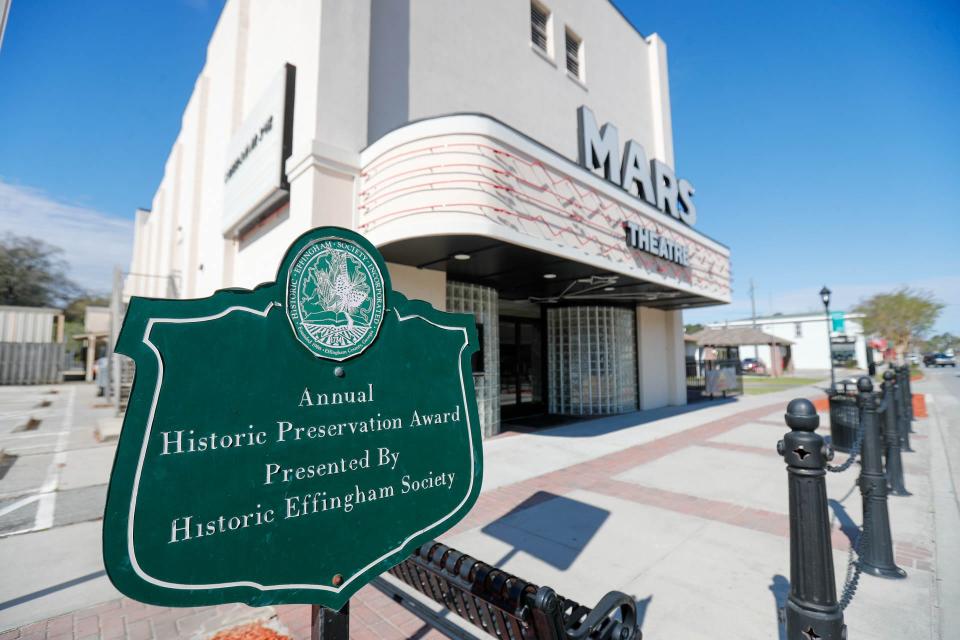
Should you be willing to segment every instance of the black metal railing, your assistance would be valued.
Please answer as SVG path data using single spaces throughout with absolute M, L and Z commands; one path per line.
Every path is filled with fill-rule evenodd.
M 629 596 L 617 591 L 608 592 L 592 609 L 558 595 L 551 587 L 538 586 L 437 542 L 433 541 L 423 545 L 407 559 L 390 570 L 390 574 L 486 633 L 502 640 L 640 640 L 642 635 L 637 622 L 636 603 Z M 426 622 L 453 637 L 470 637 L 462 629 L 381 578 L 374 585 Z

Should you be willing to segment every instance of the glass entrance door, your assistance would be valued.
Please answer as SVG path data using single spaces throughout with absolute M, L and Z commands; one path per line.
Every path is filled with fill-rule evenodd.
M 538 319 L 501 317 L 499 326 L 500 340 L 500 394 L 502 419 L 506 419 L 543 413 L 545 409 L 543 397 L 543 337 L 542 324 Z

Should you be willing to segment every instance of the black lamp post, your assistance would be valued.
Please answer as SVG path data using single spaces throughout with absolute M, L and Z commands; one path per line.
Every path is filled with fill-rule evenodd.
M 829 305 L 831 292 L 825 285 L 819 293 L 825 309 L 825 313 L 829 355 L 830 370 L 831 376 L 831 392 L 835 387 L 835 374 L 834 372 L 831 333 L 831 320 L 829 310 Z

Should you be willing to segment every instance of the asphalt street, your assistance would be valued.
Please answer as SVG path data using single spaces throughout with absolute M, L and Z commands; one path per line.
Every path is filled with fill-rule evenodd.
M 4 451 L 0 465 L 0 536 L 18 535 L 101 518 L 109 469 L 114 446 L 97 442 L 93 431 L 96 415 L 110 410 L 100 405 L 91 385 L 65 385 L 59 386 L 0 388 L 0 450 Z
M 931 480 L 934 502 L 934 517 L 938 552 L 937 559 L 937 571 L 938 601 L 935 605 L 942 637 L 951 637 L 952 630 L 960 629 L 960 494 L 958 490 L 960 486 L 960 369 L 953 368 L 925 369 L 926 379 L 915 386 L 915 390 L 927 393 L 928 409 L 931 419 Z

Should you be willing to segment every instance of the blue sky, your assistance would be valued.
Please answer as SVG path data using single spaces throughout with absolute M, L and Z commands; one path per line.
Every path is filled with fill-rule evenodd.
M 817 290 L 826 282 L 835 292 L 836 307 L 843 308 L 872 293 L 907 284 L 931 289 L 947 306 L 937 328 L 960 333 L 960 53 L 960 4 L 953 2 L 641 2 L 620 0 L 616 3 L 642 34 L 659 33 L 668 45 L 677 169 L 696 184 L 700 230 L 732 247 L 735 294 L 733 305 L 689 312 L 686 321 L 721 320 L 749 315 L 748 281 L 755 280 L 759 312 L 793 312 L 818 308 Z M 109 266 L 128 261 L 130 222 L 135 207 L 149 205 L 222 4 L 213 0 L 129 2 L 106 0 L 90 3 L 14 0 L 0 59 L 0 230 L 39 234 L 66 248 L 79 280 L 98 290 L 109 287 Z

